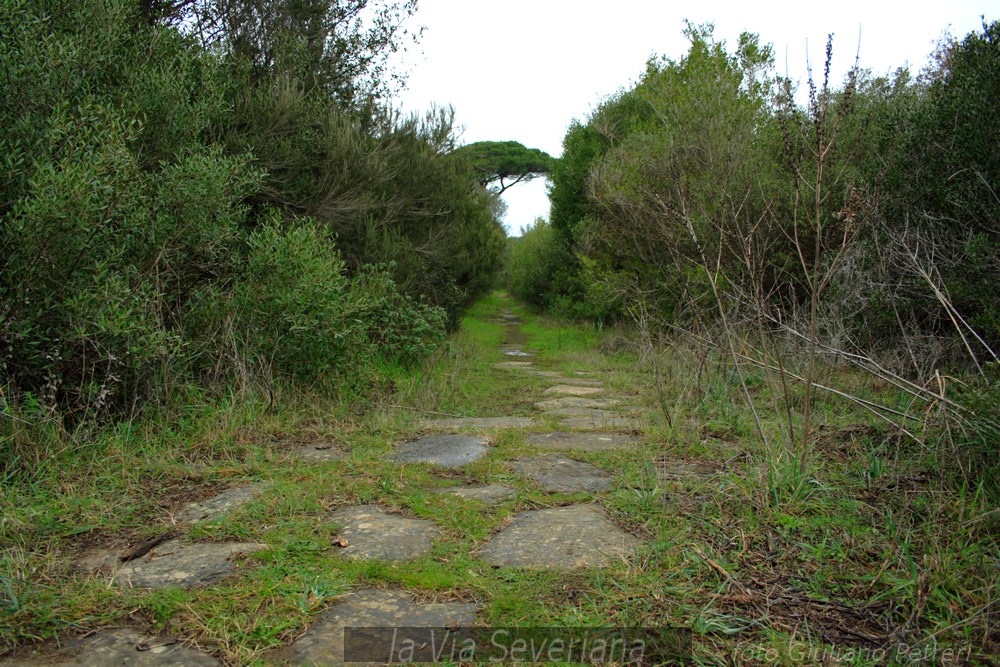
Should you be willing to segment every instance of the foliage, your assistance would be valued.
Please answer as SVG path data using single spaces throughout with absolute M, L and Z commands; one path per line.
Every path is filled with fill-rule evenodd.
M 313 224 L 302 222 L 285 232 L 281 229 L 280 220 L 272 220 L 262 225 L 251 234 L 248 240 L 246 277 L 233 296 L 238 319 L 235 330 L 247 338 L 238 345 L 248 355 L 259 358 L 265 367 L 302 379 L 324 378 L 337 371 L 352 370 L 352 354 L 364 351 L 360 343 L 364 334 L 344 270 L 345 266 L 329 237 Z
M 611 142 L 595 128 L 575 121 L 570 126 L 563 141 L 563 155 L 556 163 L 550 178 L 551 182 L 549 193 L 551 205 L 551 222 L 555 230 L 567 241 L 573 242 L 577 228 L 593 216 L 593 206 L 587 195 L 587 183 L 593 165 L 608 149 Z
M 525 229 L 520 237 L 513 237 L 508 240 L 508 257 L 505 265 L 507 272 L 504 278 L 505 284 L 512 294 L 522 301 L 537 307 L 545 307 L 547 293 L 550 288 L 551 274 L 554 268 L 548 256 L 552 251 L 553 247 L 551 226 L 543 219 L 539 218 L 531 225 Z
M 651 60 L 639 85 L 604 102 L 586 124 L 574 124 L 566 134 L 563 157 L 552 175 L 552 223 L 562 241 L 588 261 L 575 263 L 580 280 L 601 289 L 605 302 L 610 294 L 628 299 L 627 292 L 656 304 L 655 309 L 664 314 L 675 312 L 680 302 L 703 289 L 689 266 L 700 263 L 699 248 L 709 256 L 718 257 L 730 267 L 738 266 L 743 256 L 727 237 L 753 225 L 763 209 L 768 192 L 754 186 L 751 180 L 763 176 L 758 169 L 775 149 L 765 142 L 775 134 L 766 117 L 768 82 L 764 77 L 771 55 L 749 35 L 743 36 L 736 56 L 727 55 L 722 44 L 712 42 L 710 28 L 688 28 L 692 48 L 682 61 Z M 579 300 L 588 289 L 577 287 L 575 295 Z M 772 229 L 772 240 L 781 234 Z
M 442 308 L 420 302 L 400 292 L 392 277 L 394 266 L 369 265 L 353 279 L 352 289 L 357 295 L 361 321 L 365 323 L 365 333 L 376 354 L 383 358 L 394 360 L 407 364 L 412 364 L 430 355 L 444 338 L 447 322 L 447 311 Z
M 315 92 L 344 106 L 360 107 L 388 96 L 402 83 L 402 76 L 388 68 L 388 59 L 407 41 L 419 37 L 406 30 L 405 23 L 416 11 L 417 0 L 179 0 L 158 0 L 174 5 L 152 12 L 198 39 L 204 49 L 224 51 L 251 64 L 251 81 L 271 80 L 276 75 L 300 82 L 309 93 Z
M 828 81 L 828 71 L 814 86 L 808 109 L 799 105 L 789 84 L 774 75 L 769 49 L 751 35 L 742 36 L 732 52 L 712 38 L 711 26 L 688 26 L 689 51 L 681 60 L 652 59 L 638 84 L 605 100 L 585 122 L 576 122 L 566 132 L 563 155 L 551 173 L 552 253 L 564 250 L 574 279 L 551 284 L 547 296 L 531 296 L 533 303 L 555 303 L 557 295 L 582 304 L 598 288 L 603 294 L 634 295 L 666 322 L 684 324 L 717 316 L 705 263 L 724 281 L 728 307 L 764 309 L 769 317 L 785 321 L 801 315 L 815 271 L 830 272 L 823 286 L 829 314 L 820 325 L 830 336 L 845 337 L 874 350 L 915 344 L 906 334 L 913 329 L 933 347 L 955 347 L 957 322 L 978 354 L 997 346 L 997 297 L 988 286 L 1000 280 L 998 257 L 997 138 L 998 23 L 943 46 L 933 69 L 915 81 L 905 69 L 884 78 L 856 68 L 841 88 Z M 817 208 L 803 185 L 817 180 L 816 150 L 824 141 L 809 115 L 822 108 L 837 138 L 822 155 L 827 179 Z M 802 225 L 808 205 L 812 222 Z
M 969 384 L 991 386 L 987 368 L 996 363 L 998 296 L 993 286 L 1000 281 L 997 121 L 1000 23 L 943 46 L 933 70 L 914 81 L 904 69 L 883 78 L 853 67 L 840 87 L 830 80 L 831 40 L 823 70 L 808 76 L 805 105 L 790 84 L 774 75 L 770 48 L 745 33 L 732 51 L 712 37 L 712 26 L 688 26 L 689 51 L 680 59 L 652 59 L 636 85 L 605 100 L 590 117 L 567 130 L 563 155 L 552 172 L 552 229 L 536 230 L 511 250 L 506 271 L 515 294 L 551 311 L 565 313 L 567 300 L 585 314 L 590 304 L 612 304 L 612 314 L 633 319 L 652 355 L 657 337 L 676 330 L 690 332 L 701 344 L 726 349 L 762 442 L 776 501 L 805 492 L 813 453 L 815 391 L 852 392 L 823 384 L 817 373 L 820 356 L 837 355 L 897 387 L 914 403 L 907 409 L 862 402 L 915 439 L 933 443 L 943 460 L 952 456 L 970 484 L 991 483 L 980 462 L 995 449 L 995 418 L 980 419 L 995 396 L 989 391 L 956 393 L 941 382 L 943 367 L 975 374 Z M 757 405 L 746 375 L 756 367 L 775 398 L 766 407 Z M 942 420 L 918 434 L 907 421 L 936 406 Z M 783 417 L 779 433 L 768 433 L 763 426 L 768 410 Z M 794 400 L 790 382 L 805 386 L 805 401 Z M 557 267 L 568 268 L 568 278 L 555 280 Z M 654 365 L 657 387 L 664 374 Z
M 466 145 L 454 150 L 452 155 L 459 159 L 466 159 L 471 163 L 480 185 L 485 187 L 492 183 L 499 182 L 498 194 L 502 194 L 506 189 L 520 182 L 526 182 L 535 177 L 549 173 L 552 169 L 554 161 L 552 157 L 538 149 L 528 149 L 517 141 L 495 142 L 484 141 Z M 509 183 L 503 183 L 505 179 L 515 179 Z
M 288 215 L 308 215 L 335 236 L 350 271 L 357 272 L 366 264 L 393 264 L 393 275 L 405 294 L 446 309 L 450 323 L 457 323 L 460 309 L 490 286 L 502 252 L 504 232 L 498 220 L 497 199 L 478 185 L 469 165 L 447 157 L 453 146 L 453 111 L 440 109 L 421 116 L 406 116 L 372 109 L 362 120 L 284 78 L 267 86 L 238 93 L 234 122 L 227 129 L 226 141 L 232 150 L 252 145 L 257 166 L 267 174 L 258 193 L 252 199 L 254 208 L 276 207 Z
M 603 294 L 598 297 L 586 291 L 595 289 L 596 281 L 587 281 L 584 274 L 573 269 L 578 263 L 565 243 L 561 242 L 554 228 L 543 219 L 537 219 L 533 225 L 524 230 L 522 236 L 509 239 L 506 265 L 505 283 L 512 294 L 532 306 L 568 318 L 601 321 L 608 317 L 618 305 L 613 296 Z
M 72 425 L 133 412 L 153 403 L 165 405 L 197 385 L 217 391 L 285 382 L 335 382 L 363 388 L 379 360 L 408 365 L 428 354 L 468 301 L 490 286 L 504 245 L 495 197 L 479 186 L 470 167 L 449 157 L 453 144 L 452 114 L 442 111 L 405 119 L 374 104 L 359 105 L 356 94 L 384 90 L 378 60 L 398 44 L 397 20 L 412 9 L 411 4 L 376 7 L 374 37 L 358 24 L 367 3 L 260 4 L 261 29 L 248 44 L 230 36 L 195 32 L 184 11 L 220 19 L 221 3 L 146 3 L 139 7 L 127 0 L 87 0 L 83 2 L 3 0 L 1 4 L 0 113 L 15 120 L 0 128 L 0 374 L 6 400 L 40 405 Z M 287 66 L 292 42 L 308 38 L 311 25 L 328 42 L 299 68 Z
M 995 348 L 1000 344 L 1000 306 L 994 286 L 1000 282 L 1000 201 L 997 184 L 1000 180 L 1000 123 L 995 112 L 1000 100 L 1000 22 L 994 22 L 960 40 L 947 43 L 937 55 L 937 65 L 918 84 L 919 99 L 907 108 L 902 120 L 905 131 L 890 167 L 893 180 L 887 184 L 886 233 L 897 239 L 907 239 L 893 263 L 904 268 L 933 263 L 935 278 L 960 314 Z M 909 302 L 909 317 L 924 331 L 938 332 L 951 329 L 951 320 L 943 315 L 924 280 L 911 270 L 908 276 L 895 275 L 899 298 Z

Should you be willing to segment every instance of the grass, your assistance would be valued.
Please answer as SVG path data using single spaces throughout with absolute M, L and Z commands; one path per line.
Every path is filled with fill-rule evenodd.
M 819 423 L 805 480 L 795 478 L 796 458 L 768 461 L 733 376 L 717 359 L 705 365 L 683 345 L 663 351 L 664 396 L 658 396 L 640 346 L 602 353 L 603 331 L 547 321 L 496 295 L 475 305 L 441 352 L 418 369 L 383 369 L 389 388 L 364 399 L 280 391 L 275 405 L 243 396 L 213 402 L 206 399 L 159 419 L 109 428 L 76 447 L 45 422 L 34 436 L 61 452 L 2 487 L 0 541 L 0 642 L 9 649 L 112 625 L 129 625 L 182 637 L 229 664 L 272 664 L 271 649 L 289 644 L 347 591 L 361 587 L 403 588 L 437 598 L 458 597 L 483 603 L 482 622 L 494 625 L 676 625 L 693 628 L 697 664 L 794 664 L 850 654 L 848 664 L 878 664 L 892 657 L 875 651 L 903 645 L 985 657 L 998 653 L 998 516 L 985 492 L 942 474 L 931 448 L 907 442 L 850 403 L 819 396 L 813 406 Z M 615 474 L 615 484 L 596 498 L 615 521 L 645 540 L 639 551 L 605 569 L 562 573 L 498 569 L 478 557 L 478 550 L 519 511 L 593 499 L 585 494 L 545 494 L 507 468 L 506 461 L 536 452 L 519 431 L 485 432 L 493 447 L 489 456 L 455 472 L 390 461 L 393 445 L 421 433 L 419 420 L 442 413 L 471 416 L 528 415 L 548 379 L 493 370 L 512 331 L 497 315 L 507 308 L 523 319 L 518 345 L 538 352 L 538 365 L 563 372 L 598 371 L 610 392 L 638 409 L 646 427 L 641 443 L 628 449 L 573 455 Z M 233 513 L 187 530 L 185 539 L 261 541 L 270 548 L 249 556 L 231 579 L 201 589 L 127 590 L 73 570 L 72 560 L 96 545 L 121 546 L 170 529 L 169 515 L 180 503 L 247 482 L 261 485 L 261 494 Z M 375 502 L 384 509 L 433 521 L 442 532 L 429 555 L 400 565 L 350 561 L 337 554 L 333 508 Z M 493 507 L 432 491 L 471 482 L 512 485 L 518 495 Z M 348 452 L 343 460 L 308 464 L 279 455 L 287 441 L 331 442 Z M 828 380 L 885 399 L 886 389 L 841 368 L 828 368 Z M 772 388 L 762 375 L 745 378 L 761 413 L 769 415 Z M 653 462 L 701 463 L 708 472 L 666 477 Z M 770 414 L 763 425 L 777 435 L 779 416 Z

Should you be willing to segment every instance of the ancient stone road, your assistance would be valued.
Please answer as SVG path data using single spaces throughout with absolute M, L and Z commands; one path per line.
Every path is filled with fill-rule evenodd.
M 559 570 L 600 567 L 627 556 L 641 541 L 611 522 L 601 504 L 601 495 L 614 484 L 614 473 L 573 457 L 578 453 L 604 451 L 633 446 L 640 442 L 630 408 L 618 397 L 609 395 L 602 380 L 590 373 L 564 374 L 535 366 L 536 353 L 512 343 L 501 350 L 509 360 L 495 364 L 494 371 L 547 379 L 549 385 L 535 401 L 538 418 L 497 415 L 429 420 L 419 425 L 433 435 L 398 444 L 393 457 L 404 465 L 420 464 L 442 469 L 460 469 L 492 451 L 482 433 L 510 429 L 527 429 L 527 442 L 539 451 L 509 462 L 510 473 L 522 476 L 547 493 L 585 493 L 588 499 L 575 504 L 520 512 L 482 547 L 478 555 L 496 567 Z M 463 601 L 422 602 L 409 591 L 355 590 L 338 600 L 296 641 L 272 656 L 296 664 L 332 664 L 343 658 L 343 628 L 353 626 L 446 626 L 475 624 L 479 605 Z M 209 586 L 234 572 L 242 555 L 267 547 L 252 543 L 190 543 L 181 535 L 152 549 L 146 556 L 122 563 L 117 552 L 93 552 L 77 566 L 116 585 L 150 588 Z M 376 504 L 340 507 L 328 516 L 348 545 L 340 550 L 343 557 L 400 563 L 426 554 L 441 533 L 432 521 L 401 516 Z M 216 665 L 215 659 L 168 638 L 146 636 L 128 629 L 108 630 L 70 645 L 74 655 L 61 664 Z M 184 507 L 173 519 L 181 527 L 221 516 L 258 496 L 261 487 L 232 487 L 216 497 Z M 486 508 L 517 495 L 514 488 L 494 484 L 447 487 L 436 492 L 480 500 Z M 344 456 L 338 449 L 305 445 L 288 451 L 307 465 Z M 520 321 L 510 312 L 500 315 L 508 329 L 517 329 Z M 541 427 L 545 419 L 558 421 L 561 430 L 548 431 Z

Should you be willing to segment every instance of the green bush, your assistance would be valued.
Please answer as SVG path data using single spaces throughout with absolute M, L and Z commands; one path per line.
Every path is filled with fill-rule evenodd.
M 345 274 L 345 265 L 329 236 L 313 222 L 301 220 L 284 229 L 275 215 L 250 235 L 244 276 L 236 289 L 234 301 L 238 329 L 244 337 L 239 348 L 275 372 L 303 380 L 313 380 L 349 371 L 355 363 L 353 356 L 364 351 L 364 322 L 359 318 L 360 312 L 357 295 L 351 293 L 351 281 Z
M 447 311 L 443 308 L 422 303 L 401 292 L 392 277 L 393 266 L 369 265 L 353 279 L 352 288 L 358 298 L 367 338 L 377 355 L 381 358 L 407 364 L 415 362 L 429 355 L 443 339 L 446 333 Z
M 10 401 L 25 397 L 76 418 L 120 414 L 196 385 L 215 389 L 274 375 L 300 381 L 347 378 L 351 386 L 363 385 L 372 358 L 410 363 L 429 353 L 467 302 L 492 284 L 503 242 L 495 198 L 479 186 L 469 165 L 448 156 L 455 145 L 451 114 L 435 112 L 424 118 L 403 118 L 373 105 L 352 105 L 315 83 L 323 78 L 300 58 L 292 69 L 279 67 L 287 53 L 270 63 L 252 59 L 225 39 L 206 48 L 180 18 L 172 28 L 165 15 L 144 13 L 132 0 L 0 0 L 0 115 L 9 120 L 0 126 L 0 378 Z M 353 42 L 347 58 L 365 62 L 365 50 L 391 48 L 397 28 L 384 25 L 376 43 Z M 266 49 L 301 48 L 303 35 L 284 34 Z M 344 80 L 342 91 L 359 91 L 369 84 Z M 313 64 L 337 70 L 346 60 Z M 390 3 L 378 15 L 387 16 L 401 7 Z

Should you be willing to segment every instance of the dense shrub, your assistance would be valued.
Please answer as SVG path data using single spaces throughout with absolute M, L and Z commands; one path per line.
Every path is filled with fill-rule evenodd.
M 359 303 L 366 336 L 376 355 L 408 364 L 422 359 L 431 353 L 444 337 L 447 323 L 447 311 L 443 308 L 426 304 L 400 292 L 392 277 L 393 266 L 369 265 L 353 279 L 352 289 L 359 295 Z
M 996 351 L 1000 342 L 1000 226 L 1000 83 L 1000 22 L 943 47 L 933 68 L 914 81 L 904 69 L 884 78 L 852 67 L 840 87 L 829 78 L 833 44 L 828 42 L 825 69 L 808 78 L 803 96 L 775 74 L 770 49 L 745 33 L 732 51 L 712 37 L 711 26 L 688 26 L 689 50 L 681 59 L 652 59 L 636 85 L 607 99 L 586 121 L 569 127 L 563 155 L 553 172 L 551 227 L 539 224 L 512 247 L 506 270 L 511 290 L 532 303 L 556 312 L 592 315 L 594 304 L 612 304 L 646 333 L 689 332 L 698 344 L 723 348 L 733 366 L 762 368 L 775 395 L 784 397 L 782 448 L 771 449 L 771 437 L 760 429 L 769 453 L 793 457 L 802 480 L 813 454 L 813 401 L 820 356 L 836 357 L 904 390 L 923 413 L 941 405 L 939 417 L 924 434 L 944 462 L 955 463 L 967 482 L 996 491 L 996 476 L 987 464 L 997 453 Z M 946 368 L 968 384 L 947 390 L 941 371 Z M 788 390 L 794 381 L 805 385 L 801 404 Z M 881 415 L 891 420 L 901 416 L 897 408 L 886 408 Z M 748 385 L 741 383 L 747 401 L 754 407 Z
M 331 240 L 315 225 L 303 220 L 285 231 L 276 219 L 262 225 L 249 236 L 246 273 L 236 290 L 234 302 L 239 331 L 245 336 L 240 347 L 263 362 L 264 366 L 299 379 L 316 379 L 349 369 L 351 353 L 363 352 L 363 322 L 359 319 L 344 264 Z
M 814 293 L 825 303 L 817 325 L 832 340 L 865 349 L 912 346 L 915 340 L 934 341 L 925 347 L 967 352 L 956 330 L 971 327 L 990 347 L 997 348 L 1000 301 L 991 286 L 1000 282 L 1000 217 L 997 107 L 1000 102 L 1000 23 L 943 46 L 933 68 L 915 80 L 904 69 L 884 78 L 854 68 L 839 88 L 825 77 L 810 83 L 806 103 L 774 71 L 769 48 L 745 34 L 732 51 L 712 38 L 711 26 L 688 26 L 689 50 L 680 60 L 652 59 L 636 85 L 605 100 L 585 122 L 572 124 L 565 136 L 563 156 L 552 172 L 552 232 L 539 230 L 513 250 L 507 271 L 515 291 L 536 305 L 565 312 L 569 302 L 581 313 L 619 298 L 626 312 L 631 301 L 664 323 L 686 325 L 720 316 L 714 289 L 736 316 L 790 322 L 803 319 Z M 987 353 L 974 335 L 964 331 L 979 355 Z M 567 273 L 557 278 L 556 264 Z
M 0 0 L 0 115 L 12 121 L 0 126 L 0 379 L 8 398 L 61 409 L 70 419 L 125 413 L 193 383 L 207 388 L 261 382 L 339 380 L 358 387 L 377 359 L 409 364 L 429 353 L 464 305 L 490 285 L 502 251 L 503 232 L 496 218 L 497 199 L 480 186 L 468 164 L 449 158 L 454 142 L 450 113 L 433 113 L 424 118 L 402 118 L 373 104 L 361 104 L 358 95 L 381 84 L 320 76 L 308 67 L 342 67 L 346 61 L 295 59 L 290 51 L 270 64 L 255 60 L 225 39 L 204 47 L 184 20 L 145 13 L 130 0 Z M 300 44 L 293 21 L 282 25 L 274 53 Z M 391 49 L 395 27 L 371 43 L 351 42 L 357 49 Z

